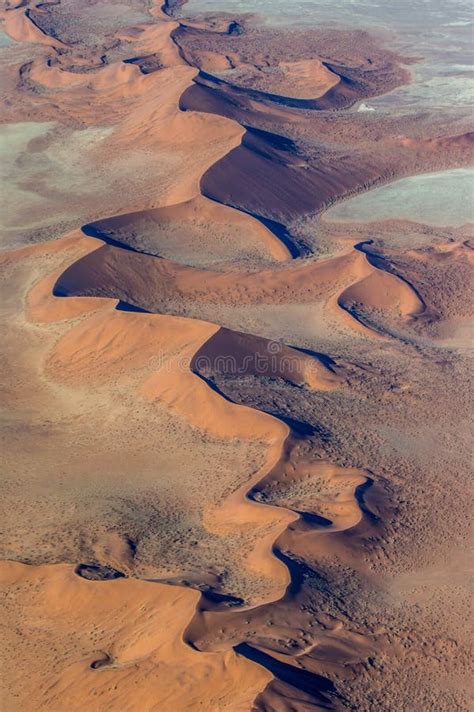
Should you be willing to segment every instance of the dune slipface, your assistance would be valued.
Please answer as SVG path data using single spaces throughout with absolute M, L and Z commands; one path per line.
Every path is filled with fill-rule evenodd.
M 470 467 L 470 353 L 472 346 L 472 227 L 438 206 L 435 221 L 421 194 L 410 196 L 410 212 L 397 202 L 397 179 L 468 168 L 473 163 L 472 118 L 463 108 L 432 101 L 407 68 L 417 52 L 402 56 L 395 40 L 360 29 L 325 27 L 323 7 L 316 26 L 263 24 L 260 17 L 229 13 L 233 1 L 200 13 L 200 0 L 154 3 L 143 0 L 38 3 L 28 0 L 4 7 L 0 43 L 4 88 L 0 133 L 6 164 L 0 259 L 3 384 L 2 451 L 2 708 L 7 712 L 82 710 L 249 712 L 330 710 L 468 710 L 469 629 L 467 625 Z M 423 103 L 397 106 L 405 87 Z M 352 197 L 364 193 L 365 210 L 351 213 Z M 388 182 L 389 210 L 377 191 Z M 429 58 L 437 49 L 425 42 Z

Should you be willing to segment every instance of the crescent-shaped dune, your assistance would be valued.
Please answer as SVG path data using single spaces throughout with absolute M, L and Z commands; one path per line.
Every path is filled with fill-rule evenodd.
M 159 584 L 130 580 L 117 581 L 112 587 L 103 583 L 98 585 L 74 575 L 70 567 L 62 565 L 33 567 L 11 562 L 1 562 L 2 587 L 16 587 L 18 600 L 23 603 L 21 619 L 12 611 L 20 628 L 38 625 L 38 620 L 45 629 L 52 625 L 55 630 L 55 645 L 34 661 L 29 645 L 22 660 L 12 657 L 6 671 L 12 679 L 23 678 L 23 694 L 33 695 L 39 702 L 34 706 L 39 710 L 59 709 L 67 705 L 74 709 L 85 703 L 91 709 L 121 706 L 126 699 L 127 709 L 139 711 L 150 705 L 150 687 L 153 691 L 153 708 L 198 709 L 205 705 L 218 706 L 223 710 L 246 710 L 254 697 L 271 678 L 270 673 L 233 652 L 200 654 L 182 641 L 183 623 L 191 617 L 199 597 L 197 592 Z M 4 642 L 9 650 L 14 650 L 21 632 L 18 626 Z M 70 665 L 57 674 L 57 661 L 66 655 L 70 658 Z M 8 695 L 4 700 L 10 709 L 15 709 L 17 701 Z M 183 677 L 191 667 L 194 673 L 183 685 Z
M 337 365 L 335 368 L 325 364 L 320 358 L 311 356 L 281 344 L 257 337 L 221 328 L 196 352 L 190 366 L 204 376 L 216 373 L 220 375 L 253 375 L 271 378 L 282 378 L 296 385 L 305 385 L 323 390 L 331 390 L 338 387 L 344 380 L 337 372 Z
M 129 214 L 115 216 L 92 223 L 84 228 L 86 232 L 97 236 L 107 241 L 114 241 L 137 250 L 192 265 L 211 264 L 217 262 L 235 261 L 241 259 L 262 258 L 284 261 L 290 258 L 290 252 L 282 242 L 264 225 L 249 215 L 211 201 L 200 195 L 190 200 L 177 204 Z

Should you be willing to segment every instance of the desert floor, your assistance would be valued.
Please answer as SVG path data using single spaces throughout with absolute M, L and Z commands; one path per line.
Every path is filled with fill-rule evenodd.
M 366 104 L 410 84 L 410 61 L 381 38 L 362 29 L 263 28 L 248 15 L 193 13 L 193 3 L 169 2 L 162 7 L 144 0 L 24 1 L 4 6 L 0 34 L 2 89 L 0 136 L 3 157 L 0 261 L 2 384 L 1 708 L 6 712 L 304 712 L 311 710 L 467 711 L 473 703 L 469 683 L 471 532 L 472 208 L 452 187 L 472 179 L 473 147 L 470 112 L 365 110 Z

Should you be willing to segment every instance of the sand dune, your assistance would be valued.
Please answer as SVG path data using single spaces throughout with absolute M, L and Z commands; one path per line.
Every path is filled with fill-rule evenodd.
M 94 298 L 88 298 L 81 300 L 65 300 L 54 297 L 53 292 L 54 286 L 62 271 L 62 267 L 40 279 L 28 293 L 27 298 L 27 316 L 31 321 L 47 323 L 71 319 L 94 310 L 103 308 L 105 300 Z M 49 252 L 52 245 L 55 253 L 65 252 L 64 262 L 69 262 L 71 252 L 81 255 L 86 254 L 98 248 L 97 242 L 88 238 L 79 231 L 54 242 L 32 247 L 10 253 L 12 257 L 17 259 L 22 255 L 28 254 L 32 256 L 39 256 Z M 4 259 L 8 259 L 8 253 L 4 253 L 0 256 Z
M 136 250 L 194 265 L 250 258 L 264 258 L 283 261 L 291 257 L 288 249 L 270 230 L 249 215 L 215 203 L 200 195 L 192 200 L 175 205 L 108 218 L 86 226 L 85 231 L 108 241 L 115 241 L 124 246 L 129 246 Z
M 415 318 L 426 315 L 426 304 L 414 288 L 406 281 L 386 270 L 391 267 L 382 260 L 378 261 L 372 257 L 368 257 L 368 263 L 372 266 L 377 266 L 367 276 L 354 283 L 340 294 L 337 299 L 337 304 L 360 323 L 364 332 L 371 319 L 371 312 L 394 316 L 400 316 L 406 319 Z
M 31 567 L 16 563 L 2 562 L 2 587 L 15 587 L 23 610 L 20 618 L 14 608 L 10 613 L 18 623 L 4 641 L 4 663 L 10 680 L 22 680 L 21 695 L 3 698 L 10 710 L 21 710 L 34 701 L 35 709 L 48 710 L 68 707 L 75 711 L 86 705 L 91 711 L 125 705 L 131 710 L 171 708 L 197 710 L 206 705 L 224 710 L 247 710 L 255 696 L 271 678 L 268 672 L 233 652 L 200 654 L 182 641 L 183 623 L 192 616 L 199 594 L 190 590 L 133 580 L 94 584 L 74 575 L 71 568 L 65 565 Z M 21 661 L 14 654 L 21 632 L 38 626 L 39 620 L 42 628 L 41 657 L 38 656 L 34 637 L 23 644 Z M 183 685 L 183 676 L 191 667 L 194 673 Z
M 218 328 L 214 325 L 165 316 L 115 311 L 116 302 L 111 300 L 93 300 L 93 304 L 86 304 L 89 300 L 49 297 L 52 302 L 72 302 L 68 318 L 73 318 L 80 313 L 79 306 L 85 302 L 82 314 L 92 307 L 97 313 L 71 328 L 59 339 L 46 360 L 45 373 L 50 379 L 71 385 L 87 383 L 89 387 L 107 383 L 115 384 L 119 378 L 123 389 L 129 380 L 147 399 L 160 401 L 200 430 L 218 438 L 256 440 L 270 446 L 264 466 L 253 476 L 255 481 L 277 460 L 288 431 L 287 427 L 272 417 L 232 404 L 210 389 L 191 369 L 202 342 L 209 341 Z M 290 512 L 276 515 L 266 507 L 256 506 L 244 498 L 253 480 L 244 485 L 236 503 L 233 499 L 217 506 L 207 507 L 203 514 L 205 526 L 210 531 L 223 535 L 222 527 L 218 524 L 221 520 L 227 533 L 242 527 L 264 529 L 266 534 L 243 558 L 242 565 L 267 579 L 266 592 L 257 600 L 273 600 L 283 593 L 289 581 L 287 568 L 271 554 L 274 540 L 294 517 Z M 30 316 L 45 324 L 43 310 L 48 311 L 44 296 L 44 279 L 37 284 L 44 299 L 37 305 L 36 288 L 29 294 Z M 325 379 L 308 374 L 309 385 L 327 387 L 337 378 L 328 370 Z M 120 564 L 120 571 L 130 565 L 110 554 L 110 542 L 107 546 L 107 566 Z M 325 372 L 324 367 L 303 354 L 294 352 L 309 371 L 309 363 Z M 63 320 L 66 314 L 52 306 L 51 315 Z M 71 248 L 71 238 L 66 238 L 62 249 Z M 103 560 L 104 549 L 95 550 L 96 556 Z M 41 246 L 35 249 L 36 255 L 45 249 Z M 86 239 L 88 249 L 94 241 Z M 285 359 L 285 351 L 280 358 Z
M 267 269 L 257 272 L 235 271 L 225 273 L 184 266 L 171 261 L 126 250 L 107 244 L 70 266 L 57 280 L 53 291 L 59 296 L 107 296 L 119 298 L 152 311 L 158 311 L 160 303 L 172 302 L 175 292 L 185 305 L 186 299 L 215 302 L 219 300 L 231 303 L 238 299 L 241 303 L 264 302 L 272 303 L 278 282 L 277 300 L 294 300 L 305 299 L 305 293 L 311 292 L 306 299 L 335 287 L 340 279 L 349 280 L 360 272 L 359 264 L 364 265 L 366 260 L 355 252 L 332 259 L 296 265 L 276 271 Z M 201 288 L 204 282 L 207 289 Z
M 424 306 L 420 301 L 415 292 L 406 284 L 392 275 L 381 272 L 373 272 L 370 276 L 350 287 L 339 298 L 339 302 L 345 309 L 353 305 L 384 310 L 396 308 L 402 316 L 412 316 L 423 311 Z
M 263 132 L 252 130 L 245 134 L 242 144 L 209 169 L 202 179 L 201 186 L 204 195 L 223 203 L 246 210 L 252 214 L 286 223 L 302 214 L 316 212 L 336 195 L 352 191 L 358 184 L 369 181 L 371 177 L 370 170 L 360 166 L 355 174 L 342 163 L 324 170 L 311 167 L 305 160 L 297 156 L 291 142 L 281 142 L 278 138 Z
M 272 461 L 277 456 L 288 429 L 275 419 L 232 404 L 213 392 L 201 379 L 189 370 L 192 356 L 202 342 L 217 330 L 216 326 L 172 317 L 117 311 L 114 300 L 98 300 L 94 315 L 77 320 L 78 310 L 70 308 L 70 319 L 65 321 L 63 312 L 56 315 L 63 320 L 57 335 L 58 325 L 44 319 L 40 309 L 41 365 L 40 384 L 29 376 L 27 407 L 42 407 L 44 400 L 51 410 L 56 409 L 58 419 L 70 424 L 49 437 L 59 445 L 54 455 L 41 454 L 35 477 L 46 477 L 39 486 L 49 491 L 48 473 L 57 457 L 61 460 L 61 437 L 81 438 L 82 461 L 71 458 L 61 517 L 54 510 L 55 504 L 47 496 L 37 513 L 39 537 L 50 526 L 55 532 L 52 542 L 40 542 L 34 556 L 55 558 L 65 543 L 62 528 L 74 519 L 76 511 L 84 512 L 84 504 L 92 521 L 88 533 L 79 535 L 79 541 L 69 541 L 73 558 L 93 556 L 101 565 L 136 574 L 140 567 L 148 577 L 156 573 L 156 565 L 145 564 L 147 555 L 142 536 L 136 530 L 138 522 L 134 521 L 129 489 L 139 498 L 142 486 L 157 488 L 156 467 L 170 468 L 165 455 L 157 453 L 167 440 L 163 433 L 155 447 L 144 449 L 142 444 L 152 437 L 161 413 L 168 404 L 181 418 L 185 416 L 199 431 L 191 436 L 195 455 L 190 472 L 193 482 L 186 496 L 192 495 L 195 508 L 197 487 L 209 508 L 209 485 L 204 489 L 195 482 L 200 465 L 196 459 L 199 442 L 205 433 L 232 440 L 229 446 L 236 454 L 244 452 L 255 440 L 254 459 L 247 462 L 243 480 L 258 477 L 260 452 L 267 459 L 268 444 L 272 446 Z M 129 451 L 130 441 L 136 440 L 138 472 L 129 483 L 121 483 L 120 452 Z M 135 539 L 133 561 L 123 559 L 120 549 L 124 541 L 114 529 L 123 516 L 127 517 L 129 535 Z M 223 458 L 222 441 L 214 440 L 221 454 L 222 465 L 207 464 L 202 475 L 224 468 L 235 482 L 234 468 L 241 466 L 240 455 L 232 462 Z M 110 442 L 103 438 L 96 418 L 102 419 L 104 403 L 108 404 L 109 438 L 119 437 L 113 448 L 119 459 L 109 454 Z M 167 425 L 171 442 L 178 432 L 185 443 L 191 435 L 178 416 Z M 16 519 L 16 529 L 22 533 L 30 505 L 28 490 L 22 490 L 22 505 Z M 75 399 L 85 390 L 98 406 L 98 413 L 83 411 Z M 28 537 L 19 543 L 8 521 L 8 544 L 15 550 L 28 548 Z M 94 482 L 95 459 L 110 460 L 99 483 Z M 248 551 L 252 551 L 252 530 L 275 519 L 267 516 L 264 523 L 258 517 L 250 529 L 247 521 Z M 227 474 L 219 479 L 223 491 L 210 498 L 217 507 L 230 483 Z M 96 511 L 118 497 L 103 522 L 95 520 Z M 165 390 L 162 395 L 145 382 L 155 373 Z M 248 567 L 245 546 L 233 566 Z M 287 580 L 287 568 L 278 565 L 277 586 L 283 577 L 283 590 Z M 84 414 L 96 430 L 97 438 L 84 431 Z M 262 595 L 268 597 L 273 575 L 270 568 Z M 102 494 L 93 505 L 88 501 L 98 484 Z M 18 387 L 14 409 L 21 415 L 23 407 Z M 140 406 L 137 414 L 131 415 L 129 394 Z M 20 381 L 25 379 L 22 364 L 15 362 L 16 374 Z M 38 246 L 31 256 L 39 263 L 43 246 Z M 84 462 L 89 462 L 92 480 L 83 475 Z M 160 396 L 160 405 L 145 406 L 149 398 L 154 401 Z M 74 493 L 78 476 L 81 480 L 80 494 Z M 121 499 L 123 514 L 115 512 Z M 85 303 L 82 299 L 64 301 L 71 303 Z M 114 481 L 116 485 L 114 494 L 108 489 Z M 10 446 L 4 450 L 6 457 L 10 458 Z M 141 401 L 142 387 L 148 399 Z M 35 325 L 29 337 L 38 333 Z M 34 308 L 29 315 L 30 319 L 36 315 Z M 59 260 L 65 257 L 56 249 Z M 203 442 L 213 442 L 208 435 Z
M 329 365 L 330 359 L 324 363 L 324 357 L 313 357 L 279 343 L 221 328 L 193 356 L 191 367 L 204 377 L 209 376 L 216 372 L 220 375 L 244 376 L 249 374 L 271 378 L 282 378 L 296 385 L 305 385 L 323 390 L 331 390 L 338 387 L 343 381 L 343 377 L 339 375 L 337 365 Z
M 43 32 L 34 22 L 31 17 L 29 10 L 22 5 L 15 7 L 7 7 L 3 14 L 5 30 L 14 40 L 45 44 L 49 46 L 60 48 L 64 47 L 64 43 Z
M 374 310 L 389 313 L 395 317 L 417 317 L 425 311 L 425 305 L 410 284 L 386 270 L 390 267 L 381 263 L 377 267 L 369 262 L 364 253 L 356 249 L 343 255 L 319 261 L 311 261 L 286 268 L 253 272 L 235 271 L 225 273 L 195 268 L 118 247 L 114 244 L 105 244 L 68 268 L 55 282 L 54 291 L 55 296 L 85 296 L 89 298 L 100 296 L 118 299 L 150 311 L 186 315 L 201 319 L 206 312 L 206 303 L 231 305 L 235 304 L 290 303 L 309 303 L 323 300 L 342 308 L 345 313 L 356 317 L 357 309 Z M 341 324 L 357 324 L 340 313 Z M 208 286 L 205 292 L 200 286 L 204 283 Z M 332 311 L 338 319 L 337 308 Z M 229 355 L 236 356 L 232 348 Z
M 377 708 L 405 709 L 417 698 L 426 709 L 463 709 L 463 691 L 439 693 L 440 676 L 467 669 L 463 597 L 442 582 L 432 599 L 404 597 L 400 570 L 439 568 L 465 534 L 466 428 L 456 420 L 468 413 L 460 335 L 473 311 L 466 297 L 473 256 L 464 234 L 450 232 L 428 249 L 391 247 L 387 226 L 351 227 L 342 235 L 313 217 L 333 202 L 401 175 L 469 163 L 473 138 L 463 125 L 425 117 L 369 117 L 343 110 L 365 98 L 391 90 L 407 78 L 398 58 L 363 32 L 314 31 L 266 32 L 224 15 L 185 22 L 176 19 L 181 2 L 169 2 L 145 15 L 141 2 L 111 14 L 100 1 L 77 13 L 70 1 L 36 5 L 29 0 L 4 12 L 4 31 L 22 44 L 36 43 L 36 53 L 10 71 L 15 87 L 5 112 L 56 122 L 47 136 L 29 142 L 19 166 L 65 131 L 104 127 L 103 143 L 84 157 L 90 176 L 101 176 L 103 192 L 72 178 L 62 191 L 27 176 L 22 187 L 71 207 L 75 227 L 37 237 L 37 217 L 27 223 L 38 244 L 0 254 L 5 367 L 5 545 L 0 565 L 7 615 L 3 641 L 6 710 L 92 709 L 245 711 Z M 265 310 L 275 311 L 302 307 L 326 320 L 324 347 L 313 338 L 295 343 L 283 318 L 277 340 L 261 336 Z M 242 311 L 261 314 L 247 331 L 241 327 Z M 109 185 L 105 165 L 120 166 L 118 184 Z M 322 237 L 335 240 L 327 251 L 314 249 Z
M 331 31 L 318 32 L 313 29 L 310 35 L 306 34 L 303 41 L 302 32 L 297 30 L 275 36 L 275 44 L 264 52 L 259 44 L 258 32 L 254 33 L 250 27 L 243 25 L 244 32 L 223 32 L 221 27 L 214 28 L 212 21 L 198 28 L 183 24 L 174 32 L 174 38 L 188 62 L 200 69 L 202 77 L 257 99 L 269 98 L 283 104 L 317 109 L 340 108 L 349 105 L 363 96 L 376 94 L 380 90 L 396 84 L 406 77 L 397 64 L 397 58 L 388 52 L 382 55 L 366 34 L 364 40 L 371 55 L 370 62 L 354 48 L 354 38 L 342 33 L 331 35 Z M 217 59 L 216 54 L 226 57 L 228 62 L 227 71 Z M 334 54 L 334 41 L 338 42 L 338 54 Z M 342 56 L 347 62 L 346 66 L 339 64 Z M 278 45 L 279 53 L 274 50 Z
M 47 367 L 56 378 L 67 380 L 74 379 L 80 382 L 86 378 L 90 382 L 107 380 L 127 371 L 137 370 L 149 364 L 154 359 L 158 368 L 161 359 L 169 358 L 176 351 L 181 354 L 185 347 L 192 347 L 216 327 L 195 321 L 190 325 L 180 318 L 143 314 L 138 318 L 134 312 L 118 311 L 110 307 L 101 309 L 95 317 L 91 317 L 66 333 L 58 342 L 48 361 Z
M 263 56 L 254 58 L 253 63 L 246 61 L 236 53 L 231 53 L 223 57 L 220 53 L 204 51 L 196 51 L 189 54 L 184 49 L 184 55 L 189 62 L 201 70 L 205 79 L 208 74 L 217 75 L 214 81 L 249 90 L 251 95 L 260 89 L 262 97 L 267 94 L 270 98 L 277 95 L 279 99 L 311 102 L 324 95 L 341 81 L 340 77 L 332 71 L 319 59 L 304 59 L 291 62 L 280 62 L 276 67 L 269 67 Z

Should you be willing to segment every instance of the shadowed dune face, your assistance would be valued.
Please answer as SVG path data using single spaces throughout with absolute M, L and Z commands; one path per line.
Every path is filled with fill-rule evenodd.
M 277 271 L 235 272 L 224 273 L 183 266 L 173 262 L 123 249 L 113 244 L 106 244 L 87 255 L 67 269 L 54 284 L 55 296 L 113 297 L 149 311 L 184 315 L 195 318 L 211 319 L 215 308 L 224 309 L 226 325 L 237 330 L 241 327 L 240 305 L 247 305 L 260 308 L 265 304 L 298 305 L 304 304 L 327 305 L 331 321 L 340 330 L 352 332 L 356 330 L 373 337 L 390 330 L 389 323 L 384 326 L 371 325 L 361 316 L 363 312 L 377 311 L 403 328 L 414 325 L 417 318 L 429 314 L 436 319 L 435 310 L 429 310 L 417 291 L 408 280 L 399 277 L 388 261 L 378 260 L 357 249 L 340 256 L 318 261 L 308 261 L 295 267 L 283 267 Z M 262 375 L 271 375 L 279 371 L 278 364 L 274 370 L 265 362 Z M 233 348 L 241 349 L 241 344 L 236 341 L 222 357 L 233 356 Z M 237 364 L 237 373 L 247 373 L 247 367 L 240 371 Z M 301 372 L 295 382 L 301 382 Z
M 341 385 L 343 378 L 338 372 L 338 367 L 331 359 L 316 355 L 310 356 L 302 352 L 279 343 L 221 328 L 195 354 L 190 366 L 205 379 L 217 374 L 221 376 L 226 375 L 243 376 L 250 375 L 269 378 L 279 378 L 298 386 L 306 385 L 311 388 L 317 388 L 323 390 L 331 390 Z
M 472 134 L 465 115 L 357 111 L 359 102 L 390 92 L 409 78 L 398 56 L 364 31 L 263 29 L 227 14 L 185 20 L 186 2 L 166 2 L 162 8 L 140 0 L 40 3 L 25 0 L 2 14 L 13 62 L 0 53 L 7 99 L 1 113 L 9 167 L 4 250 L 0 255 L 4 376 L 2 426 L 4 538 L 0 571 L 7 612 L 1 653 L 7 711 L 79 709 L 251 711 L 386 708 L 466 709 L 467 654 L 465 549 L 468 541 L 469 389 L 465 386 L 470 340 L 472 257 L 468 226 L 453 228 L 397 220 L 333 223 L 317 214 L 336 201 L 406 175 L 472 164 Z
M 123 705 L 125 699 L 129 710 L 157 709 L 169 705 L 176 709 L 198 709 L 206 705 L 228 711 L 248 709 L 259 690 L 271 679 L 271 673 L 234 652 L 203 655 L 193 650 L 181 640 L 182 622 L 192 615 L 199 594 L 190 590 L 133 580 L 122 580 L 112 584 L 92 582 L 76 577 L 66 565 L 28 567 L 17 563 L 1 562 L 2 590 L 15 588 L 17 601 L 22 603 L 22 614 L 8 603 L 8 611 L 15 623 L 5 641 L 5 671 L 10 679 L 22 679 L 24 693 L 38 700 L 37 709 L 46 710 L 63 708 L 65 704 L 74 709 L 82 699 L 96 709 Z M 15 651 L 20 641 L 31 627 L 38 626 L 38 620 L 43 628 L 41 641 L 30 635 L 22 643 L 23 659 L 16 658 Z M 4 702 L 12 709 L 17 708 L 17 700 L 8 693 Z M 67 669 L 57 663 L 66 656 L 71 660 Z M 54 628 L 54 639 L 48 639 L 47 630 Z M 39 658 L 35 645 L 41 645 L 43 653 Z M 192 668 L 193 676 L 186 674 Z
M 84 231 L 88 234 L 139 251 L 195 266 L 251 260 L 269 260 L 284 261 L 290 257 L 289 251 L 273 233 L 258 221 L 245 214 L 198 196 L 190 201 L 173 206 L 118 216 L 96 222 L 85 227 Z
M 361 179 L 362 167 L 356 176 L 352 176 L 352 171 L 340 165 L 336 168 L 330 168 L 322 178 L 318 170 L 312 168 L 306 161 L 295 156 L 294 146 L 284 141 L 280 143 L 272 137 L 260 132 L 250 131 L 245 136 L 241 145 L 210 169 L 203 177 L 201 185 L 204 194 L 211 198 L 234 206 L 265 218 L 273 219 L 285 224 L 302 214 L 314 213 L 328 201 L 336 193 L 348 192 L 356 186 L 358 181 L 368 182 L 372 176 L 368 173 Z
M 242 556 L 242 566 L 258 526 L 243 533 L 221 537 L 202 525 L 203 514 L 209 507 L 218 507 L 230 489 L 255 478 L 265 461 L 273 434 L 271 426 L 258 430 L 258 417 L 252 428 L 243 427 L 241 436 L 212 431 L 213 403 L 209 403 L 210 433 L 206 436 L 178 412 L 138 397 L 137 391 L 150 375 L 161 372 L 165 381 L 172 380 L 175 367 L 178 380 L 187 378 L 191 356 L 218 328 L 212 325 L 159 316 L 116 311 L 106 299 L 82 305 L 94 313 L 74 322 L 78 314 L 56 315 L 56 323 L 35 320 L 50 311 L 45 304 L 30 304 L 30 317 L 34 321 L 25 329 L 13 310 L 27 273 L 29 282 L 44 266 L 51 267 L 51 256 L 35 249 L 28 260 L 4 266 L 4 287 L 11 300 L 5 315 L 5 374 L 9 380 L 15 374 L 16 389 L 4 396 L 10 412 L 10 426 L 4 433 L 2 453 L 9 474 L 3 491 L 9 504 L 4 519 L 4 556 L 34 563 L 66 561 L 71 563 L 97 561 L 129 575 L 160 578 L 186 576 L 205 568 L 207 585 L 213 587 L 228 578 L 225 588 L 241 597 L 260 595 L 273 583 L 250 573 L 247 594 L 238 582 L 248 577 L 230 579 L 240 566 L 232 558 Z M 120 533 L 119 541 L 133 541 L 133 555 L 130 560 L 127 547 L 116 556 L 106 543 L 111 531 Z M 29 418 L 29 430 L 15 432 L 15 423 Z M 41 366 L 39 373 L 32 373 L 28 365 L 34 358 Z M 72 254 L 57 250 L 56 259 L 71 259 Z M 36 467 L 28 467 L 31 451 L 36 451 Z M 20 338 L 23 348 L 20 356 L 13 351 Z M 73 441 L 74 447 L 65 462 L 64 453 Z M 17 467 L 23 472 L 19 481 L 12 476 Z M 40 415 L 49 412 L 46 424 Z M 34 517 L 35 529 L 29 526 Z
M 339 283 L 338 268 L 344 274 L 343 279 L 350 280 L 364 268 L 365 260 L 355 253 L 316 263 L 300 264 L 297 269 L 290 267 L 277 271 L 267 270 L 256 272 L 233 272 L 225 273 L 182 266 L 177 263 L 124 250 L 112 245 L 104 245 L 71 266 L 56 281 L 54 292 L 56 296 L 106 296 L 118 298 L 142 307 L 150 311 L 159 311 L 169 304 L 171 309 L 176 308 L 194 310 L 194 315 L 200 303 L 271 303 L 277 281 L 280 287 L 280 298 L 275 301 L 311 301 L 313 295 L 319 296 L 330 293 Z M 311 287 L 312 294 L 304 297 Z M 202 287 L 207 282 L 206 290 Z
M 3 182 L 10 209 L 2 218 L 5 222 L 2 244 L 6 247 L 58 237 L 80 225 L 102 217 L 104 204 L 108 205 L 112 215 L 123 211 L 124 198 L 130 212 L 192 199 L 197 195 L 199 181 L 204 169 L 238 143 L 243 131 L 239 126 L 219 117 L 205 126 L 200 115 L 184 115 L 177 106 L 180 95 L 189 84 L 196 71 L 181 61 L 167 31 L 166 38 L 169 44 L 164 49 L 164 66 L 161 71 L 146 75 L 136 66 L 119 61 L 107 63 L 99 70 L 92 72 L 73 72 L 50 63 L 51 49 L 32 62 L 10 67 L 13 79 L 6 111 L 12 113 L 12 123 L 0 132 L 7 147 L 8 174 Z M 139 35 L 138 44 L 155 43 L 154 37 L 143 39 L 146 29 Z M 70 48 L 59 57 L 73 59 L 77 49 Z M 213 136 L 211 142 L 202 142 L 203 130 Z M 29 124 L 33 111 L 37 124 Z M 22 78 L 19 87 L 16 75 L 19 71 Z M 54 100 L 57 94 L 60 98 L 59 106 Z M 24 165 L 30 166 L 24 176 Z
M 252 130 L 246 133 L 240 145 L 211 167 L 203 177 L 201 185 L 204 194 L 213 199 L 286 224 L 302 215 L 315 213 L 334 201 L 335 197 L 354 192 L 383 179 L 388 161 L 382 153 L 378 161 L 370 153 L 360 155 L 356 165 L 354 155 L 338 154 L 336 160 L 330 155 L 321 160 L 310 159 L 306 160 L 295 155 L 295 146 L 290 142 L 270 136 L 264 132 Z M 414 147 L 419 161 L 431 163 L 437 144 L 421 141 Z M 452 147 L 462 162 L 465 146 L 472 160 L 472 137 L 460 136 L 458 144 Z M 406 168 L 414 163 L 413 150 L 406 151 L 401 144 L 396 161 Z M 199 100 L 193 106 L 199 108 Z
M 285 32 L 271 31 L 272 43 L 262 47 L 262 32 L 245 25 L 240 32 L 225 32 L 216 32 L 210 27 L 196 28 L 183 24 L 175 31 L 173 36 L 187 61 L 201 70 L 201 74 L 209 74 L 221 83 L 239 90 L 253 98 L 273 97 L 279 103 L 311 108 L 340 108 L 365 95 L 373 95 L 394 87 L 407 77 L 398 64 L 396 55 L 387 51 L 383 52 L 367 33 L 359 32 L 348 33 L 314 29 L 310 32 L 291 30 Z M 225 68 L 222 59 L 217 62 L 217 56 L 224 57 L 228 64 Z M 359 50 L 365 44 L 365 57 Z

